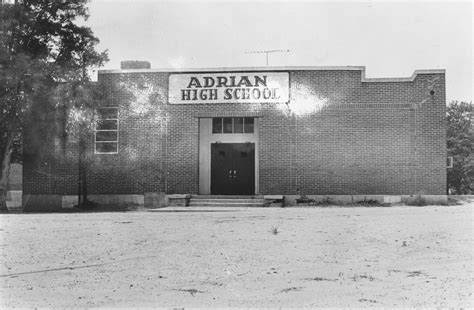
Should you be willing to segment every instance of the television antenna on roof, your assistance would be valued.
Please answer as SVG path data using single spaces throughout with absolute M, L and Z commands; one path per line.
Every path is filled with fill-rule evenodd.
M 272 53 L 283 52 L 290 52 L 290 50 L 289 49 L 285 50 L 278 49 L 274 50 L 270 50 L 254 51 L 249 51 L 244 53 L 249 54 L 257 54 L 265 53 L 266 55 L 266 65 L 268 68 L 268 54 Z

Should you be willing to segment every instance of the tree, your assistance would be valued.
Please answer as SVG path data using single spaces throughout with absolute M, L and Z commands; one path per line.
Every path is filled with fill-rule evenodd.
M 77 149 L 78 155 L 77 159 L 78 167 L 78 202 L 79 206 L 88 208 L 95 205 L 87 198 L 87 181 L 86 173 L 88 169 L 89 160 L 87 156 L 87 141 L 94 129 L 95 109 L 102 102 L 106 100 L 105 97 L 104 87 L 96 83 L 88 81 L 86 78 L 78 81 L 63 83 L 55 87 L 52 97 L 54 102 L 58 104 L 59 113 L 55 113 L 55 121 L 53 127 L 46 130 L 61 138 L 61 144 L 63 151 L 65 151 L 68 138 L 71 137 L 77 141 Z M 40 141 L 43 140 L 39 137 L 35 140 Z
M 472 194 L 474 190 L 474 131 L 472 125 L 473 105 L 472 103 L 453 101 L 448 105 L 447 112 L 447 140 L 448 156 L 453 157 L 453 167 L 448 170 L 448 188 L 452 194 Z
M 43 0 L 17 1 L 13 3 L 2 3 L 1 9 L 0 58 L 0 143 L 0 158 L 2 162 L 1 182 L 0 187 L 4 189 L 0 197 L 0 208 L 6 210 L 6 191 L 8 187 L 10 165 L 15 143 L 21 136 L 23 124 L 29 113 L 47 113 L 51 111 L 66 110 L 86 104 L 84 100 L 79 99 L 90 86 L 89 68 L 102 66 L 107 59 L 107 51 L 99 52 L 95 49 L 99 42 L 90 28 L 78 25 L 77 20 L 88 19 L 87 0 L 53 1 Z M 70 89 L 69 95 L 58 100 L 58 87 Z M 57 128 L 56 124 L 45 124 L 53 128 Z

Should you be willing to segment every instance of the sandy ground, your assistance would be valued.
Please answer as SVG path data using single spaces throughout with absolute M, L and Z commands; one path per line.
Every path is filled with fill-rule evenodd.
M 312 208 L 216 210 L 212 212 L 118 212 L 59 214 L 12 214 L 0 216 L 1 282 L 1 307 L 45 307 L 50 308 L 85 307 L 380 307 L 473 307 L 473 204 L 460 206 L 368 208 Z

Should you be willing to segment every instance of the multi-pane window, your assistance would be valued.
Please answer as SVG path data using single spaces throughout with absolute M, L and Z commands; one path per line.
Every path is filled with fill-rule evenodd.
M 222 118 L 212 118 L 212 134 L 231 133 L 254 133 L 254 117 L 224 117 Z
M 95 136 L 95 154 L 114 154 L 118 153 L 118 107 L 102 107 L 97 109 L 97 118 Z

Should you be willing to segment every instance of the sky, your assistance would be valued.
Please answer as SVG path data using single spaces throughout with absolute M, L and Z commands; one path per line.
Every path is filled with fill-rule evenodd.
M 201 68 L 266 66 L 265 54 L 252 52 L 270 50 L 289 50 L 289 52 L 269 53 L 269 66 L 366 66 L 366 77 L 410 77 L 416 69 L 446 69 L 447 100 L 472 101 L 473 77 L 473 10 L 471 1 L 464 2 L 444 1 L 430 2 L 408 1 L 403 2 L 371 1 L 322 2 L 318 1 L 240 1 L 236 0 L 204 1 L 179 0 L 175 1 L 159 1 L 91 0 L 89 7 L 90 17 L 86 23 L 100 40 L 99 50 L 108 49 L 110 61 L 101 69 L 119 69 L 122 60 L 148 60 L 153 68 Z

